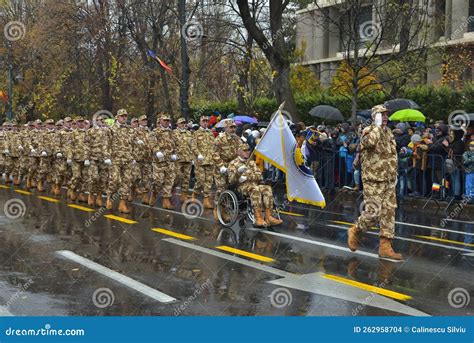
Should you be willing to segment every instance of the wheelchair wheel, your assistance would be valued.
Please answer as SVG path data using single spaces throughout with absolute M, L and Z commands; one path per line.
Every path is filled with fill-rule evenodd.
M 230 227 L 234 225 L 237 220 L 239 213 L 239 202 L 236 194 L 232 191 L 226 190 L 219 195 L 217 206 L 217 214 L 219 221 L 223 226 Z
M 248 201 L 247 208 L 247 216 L 248 218 L 251 222 L 253 225 L 255 222 L 255 218 L 253 210 L 253 208 L 250 203 L 250 201 Z

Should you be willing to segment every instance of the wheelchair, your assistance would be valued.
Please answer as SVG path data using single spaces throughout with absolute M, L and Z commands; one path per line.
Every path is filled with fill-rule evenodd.
M 217 216 L 220 224 L 228 228 L 233 227 L 237 222 L 240 228 L 244 228 L 248 220 L 253 225 L 255 221 L 252 207 L 249 199 L 243 196 L 243 194 L 238 191 L 236 186 L 230 186 L 228 190 L 223 191 L 219 196 L 217 203 Z

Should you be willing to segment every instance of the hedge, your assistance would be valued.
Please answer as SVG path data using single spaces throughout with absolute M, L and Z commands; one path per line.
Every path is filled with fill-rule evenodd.
M 462 90 L 455 90 L 447 86 L 423 85 L 403 89 L 398 96 L 402 98 L 412 99 L 420 105 L 420 109 L 427 117 L 434 120 L 446 120 L 451 112 L 457 110 L 463 110 L 469 113 L 474 112 L 474 83 L 467 83 Z M 315 106 L 323 104 L 334 106 L 340 110 L 346 119 L 350 119 L 351 107 L 351 99 L 346 97 L 331 95 L 327 90 L 320 93 L 308 96 L 296 96 L 295 99 L 300 119 L 306 123 L 313 123 L 314 119 L 309 115 L 308 111 Z M 202 105 L 194 105 L 191 109 L 192 117 L 196 118 L 200 115 L 212 115 L 217 111 L 225 115 L 232 113 L 238 113 L 238 107 L 236 99 L 224 102 L 206 103 Z M 259 119 L 263 121 L 268 120 L 270 116 L 278 106 L 275 99 L 261 98 L 256 101 L 254 108 Z M 362 110 L 369 109 L 373 106 L 390 99 L 387 95 L 381 92 L 377 92 L 361 97 L 358 102 L 358 108 Z

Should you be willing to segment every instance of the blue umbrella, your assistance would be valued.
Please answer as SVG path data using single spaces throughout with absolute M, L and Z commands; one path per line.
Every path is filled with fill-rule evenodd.
M 257 124 L 258 122 L 259 121 L 255 118 L 254 118 L 247 116 L 236 116 L 233 118 L 235 121 L 239 121 L 243 123 Z

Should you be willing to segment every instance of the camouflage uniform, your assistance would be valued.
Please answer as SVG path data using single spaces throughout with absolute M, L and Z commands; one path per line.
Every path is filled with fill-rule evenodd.
M 29 154 L 29 150 L 27 149 L 30 138 L 30 131 L 31 133 L 30 127 L 32 127 L 32 122 L 30 122 L 18 132 L 20 147 L 19 151 L 20 153 L 19 159 L 17 167 L 17 173 L 21 178 L 27 175 L 28 171 Z
M 38 146 L 37 151 L 39 155 L 39 161 L 37 178 L 38 184 L 38 190 L 42 191 L 44 190 L 43 186 L 48 176 L 51 172 L 53 158 L 54 148 L 54 143 L 55 131 L 51 129 L 45 129 L 38 135 Z M 54 124 L 54 120 L 48 119 L 44 124 Z
M 152 191 L 155 196 L 161 191 L 163 199 L 169 199 L 172 195 L 172 190 L 175 178 L 175 161 L 172 160 L 172 157 L 175 153 L 175 143 L 173 135 L 173 131 L 169 128 L 164 128 L 160 126 L 153 131 L 150 136 L 150 146 L 153 153 L 152 171 L 153 179 Z M 156 155 L 160 151 L 164 156 L 163 158 L 159 159 Z
M 78 192 L 82 194 L 85 190 L 85 183 L 87 179 L 87 169 L 84 165 L 85 157 L 85 149 L 86 143 L 85 139 L 86 135 L 86 131 L 82 129 L 77 129 L 71 132 L 70 141 L 65 148 L 66 156 L 71 166 L 72 176 L 69 184 L 69 188 L 73 193 Z M 73 201 L 75 197 L 73 195 L 72 199 Z M 80 199 L 81 201 L 85 201 L 85 199 Z M 82 119 L 78 119 L 78 121 L 82 121 Z
M 215 152 L 213 155 L 214 167 L 215 165 L 214 174 L 214 179 L 216 186 L 216 192 L 215 196 L 217 200 L 220 193 L 226 189 L 227 181 L 227 175 L 220 172 L 221 167 L 227 167 L 230 162 L 234 160 L 237 156 L 237 151 L 239 147 L 242 142 L 237 135 L 231 135 L 227 132 L 223 132 L 217 137 L 215 141 Z
M 390 239 L 394 238 L 395 215 L 395 211 L 397 207 L 395 188 L 397 176 L 397 160 L 396 145 L 394 137 L 390 129 L 384 129 L 373 124 L 363 130 L 360 145 L 360 151 L 362 178 L 364 187 L 363 191 L 365 207 L 357 221 L 357 229 L 363 231 L 367 230 L 378 222 L 380 225 L 380 236 Z
M 9 177 L 13 177 L 14 179 L 18 178 L 17 172 L 18 162 L 20 154 L 19 148 L 18 148 L 21 144 L 19 140 L 19 135 L 17 131 L 13 128 L 6 132 L 6 148 L 4 152 L 5 154 L 5 173 L 8 181 L 9 181 Z
M 53 158 L 52 165 L 51 169 L 52 181 L 56 188 L 56 192 L 60 194 L 60 190 L 61 186 L 66 185 L 68 165 L 67 165 L 65 149 L 66 145 L 66 136 L 69 133 L 64 129 L 56 129 L 53 138 L 53 142 L 52 146 L 53 150 Z
M 178 160 L 176 163 L 176 176 L 175 185 L 181 188 L 182 195 L 186 195 L 189 189 L 189 185 L 193 160 L 193 156 L 191 142 L 193 138 L 192 133 L 188 130 L 178 128 L 174 130 L 174 140 L 176 143 L 176 152 L 178 156 Z
M 109 142 L 110 138 L 110 130 L 106 127 L 95 126 L 86 131 L 85 159 L 90 161 L 90 165 L 87 171 L 87 180 L 86 187 L 90 195 L 101 197 L 103 192 L 107 189 L 107 184 L 109 177 L 109 167 L 103 162 L 107 159 L 110 159 L 110 146 Z
M 215 139 L 210 130 L 201 127 L 195 131 L 193 136 L 192 145 L 194 155 L 196 183 L 194 189 L 195 196 L 203 192 L 204 197 L 209 197 L 211 193 L 213 178 L 213 172 L 214 168 L 212 158 L 214 147 Z M 205 159 L 199 160 L 198 155 L 202 155 Z
M 6 131 L 2 128 L 4 127 L 0 127 L 0 179 L 5 170 L 5 156 L 4 152 L 6 145 L 7 141 L 6 140 Z
M 29 133 L 27 143 L 28 144 L 26 148 L 27 150 L 28 156 L 27 179 L 27 188 L 34 187 L 36 186 L 37 174 L 39 163 L 39 156 L 40 152 L 38 149 L 40 136 L 41 134 L 41 130 L 37 128 L 33 128 Z M 41 120 L 36 122 L 41 123 Z
M 134 166 L 135 171 L 133 188 L 136 193 L 141 194 L 147 193 L 150 191 L 152 179 L 152 163 L 151 165 L 152 158 L 152 153 L 150 147 L 150 132 L 147 126 L 140 126 L 134 130 L 135 137 L 134 146 L 134 157 L 136 162 Z M 139 118 L 140 121 L 146 119 L 146 115 Z

